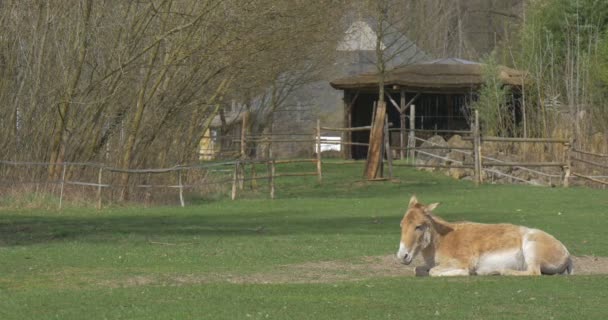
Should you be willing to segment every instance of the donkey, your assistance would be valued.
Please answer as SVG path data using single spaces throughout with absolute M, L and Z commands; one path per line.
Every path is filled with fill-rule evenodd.
M 396 258 L 407 266 L 421 252 L 426 266 L 416 268 L 416 275 L 445 276 L 491 275 L 510 275 L 573 274 L 573 264 L 569 252 L 562 243 L 544 231 L 510 224 L 484 224 L 469 222 L 450 223 L 436 216 L 431 212 L 440 204 L 436 203 L 426 205 L 419 203 L 416 197 L 412 195 L 408 209 L 401 222 L 401 239 Z

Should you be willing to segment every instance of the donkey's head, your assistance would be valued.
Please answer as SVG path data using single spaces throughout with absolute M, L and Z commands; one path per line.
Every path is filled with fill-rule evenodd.
M 429 246 L 432 241 L 433 220 L 430 214 L 439 204 L 435 203 L 428 205 L 424 205 L 418 202 L 416 197 L 412 196 L 409 203 L 408 209 L 401 222 L 401 239 L 397 256 L 398 260 L 407 265 L 414 259 L 421 250 Z

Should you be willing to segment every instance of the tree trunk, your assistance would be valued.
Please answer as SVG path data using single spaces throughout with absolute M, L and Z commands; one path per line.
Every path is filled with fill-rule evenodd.
M 160 44 L 159 42 L 151 55 L 148 66 L 148 70 L 143 80 L 138 94 L 135 113 L 128 129 L 128 134 L 126 143 L 123 150 L 122 167 L 124 169 L 129 169 L 133 158 L 134 148 L 137 137 L 142 120 L 146 105 L 145 100 L 146 87 L 150 79 L 153 68 L 151 68 L 158 55 L 160 48 Z M 127 200 L 129 196 L 128 191 L 129 173 L 124 172 L 121 176 L 121 182 L 122 190 L 120 199 L 122 201 Z
M 384 84 L 385 84 L 386 63 L 384 55 L 384 24 L 387 15 L 388 5 L 386 1 L 380 1 L 377 6 L 377 21 L 376 54 L 379 83 L 379 97 L 375 112 L 375 116 L 371 126 L 368 151 L 365 171 L 364 175 L 366 179 L 376 179 L 381 172 L 380 168 L 382 164 L 382 152 L 383 136 L 386 113 L 385 92 Z
M 65 137 L 69 117 L 69 113 L 72 100 L 81 76 L 87 52 L 87 37 L 89 26 L 89 22 L 92 9 L 92 0 L 88 0 L 85 4 L 85 10 L 83 18 L 84 25 L 78 45 L 79 50 L 78 55 L 77 65 L 72 75 L 72 79 L 68 84 L 63 100 L 59 103 L 58 110 L 59 114 L 56 123 L 56 130 L 52 140 L 49 171 L 49 177 L 54 178 L 57 173 L 59 168 L 56 164 L 62 162 L 65 155 L 62 151 L 65 147 L 64 143 L 66 136 Z

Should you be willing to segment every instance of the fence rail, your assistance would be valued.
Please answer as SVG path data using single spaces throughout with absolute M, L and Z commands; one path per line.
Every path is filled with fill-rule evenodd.
M 507 137 L 500 137 L 484 136 L 480 136 L 482 142 L 508 142 L 531 143 L 561 143 L 563 144 L 571 142 L 567 139 L 551 138 L 529 138 Z M 463 140 L 473 140 L 475 137 L 463 137 Z
M 593 156 L 603 158 L 608 158 L 608 154 L 602 154 L 585 151 L 580 150 L 576 149 L 573 148 L 572 151 L 576 153 L 581 153 L 581 154 Z
M 140 175 L 147 174 L 163 174 L 177 172 L 177 184 L 135 184 L 130 187 L 148 189 L 178 189 L 178 198 L 182 207 L 185 206 L 184 195 L 184 189 L 206 187 L 212 185 L 232 183 L 231 199 L 236 199 L 237 190 L 242 190 L 244 181 L 269 180 L 270 199 L 274 199 L 275 191 L 275 179 L 281 177 L 316 176 L 320 175 L 321 165 L 319 159 L 243 159 L 203 164 L 185 165 L 178 165 L 167 168 L 127 169 L 119 168 L 97 163 L 67 162 L 58 163 L 38 162 L 25 162 L 0 160 L 0 165 L 17 167 L 22 166 L 50 166 L 54 165 L 63 167 L 61 177 L 57 179 L 30 181 L 17 181 L 1 184 L 7 186 L 12 186 L 16 184 L 54 184 L 60 186 L 59 209 L 62 209 L 65 185 L 69 185 L 96 188 L 97 208 L 101 209 L 103 201 L 103 194 L 102 189 L 113 188 L 124 188 L 129 187 L 121 184 L 103 183 L 103 172 L 116 173 L 123 173 Z M 183 182 L 183 171 L 210 169 L 218 167 L 232 167 L 232 178 L 202 183 L 193 183 L 187 184 Z M 98 169 L 97 181 L 74 181 L 66 176 L 67 168 L 77 166 Z M 296 172 L 276 173 L 276 166 L 291 163 L 315 163 L 318 171 L 312 172 Z M 248 165 L 267 165 L 268 175 L 256 175 L 254 169 L 248 179 L 245 175 L 244 167 Z
M 261 180 L 268 180 L 270 197 L 274 200 L 276 188 L 275 180 L 280 177 L 317 176 L 318 182 L 322 183 L 323 171 L 321 144 L 332 145 L 369 147 L 369 143 L 350 141 L 352 139 L 330 140 L 322 136 L 322 132 L 342 132 L 344 137 L 347 133 L 359 131 L 370 131 L 371 126 L 347 128 L 323 127 L 318 119 L 316 126 L 311 134 L 299 133 L 275 133 L 251 135 L 241 134 L 240 138 L 231 141 L 240 143 L 239 150 L 226 151 L 239 158 L 225 161 L 187 165 L 177 165 L 165 168 L 125 169 L 92 162 L 73 162 L 53 163 L 30 161 L 18 161 L 0 160 L 0 167 L 23 166 L 56 166 L 63 167 L 60 177 L 43 181 L 19 181 L 11 183 L 38 183 L 60 185 L 60 195 L 59 204 L 61 208 L 66 185 L 96 188 L 97 207 L 101 208 L 104 189 L 129 187 L 103 180 L 108 173 L 143 175 L 151 175 L 176 173 L 175 179 L 177 183 L 160 184 L 138 183 L 130 187 L 152 189 L 157 188 L 177 189 L 180 203 L 184 207 L 184 190 L 216 184 L 232 184 L 231 198 L 236 199 L 239 190 L 243 190 L 244 181 L 250 181 L 254 184 Z M 386 160 L 381 163 L 388 165 L 389 178 L 392 177 L 392 167 L 405 167 L 459 169 L 473 169 L 475 182 L 479 184 L 483 182 L 483 172 L 488 172 L 524 182 L 531 183 L 525 179 L 497 170 L 498 167 L 513 167 L 550 178 L 561 178 L 563 186 L 567 186 L 570 178 L 575 177 L 608 186 L 608 181 L 601 180 L 596 176 L 586 175 L 581 172 L 573 172 L 573 163 L 579 163 L 601 169 L 608 169 L 608 164 L 598 162 L 597 158 L 602 159 L 608 158 L 606 154 L 595 153 L 572 148 L 569 139 L 546 138 L 486 137 L 480 134 L 477 113 L 471 130 L 425 130 L 413 128 L 404 131 L 404 127 L 391 129 L 387 120 L 384 128 L 383 155 Z M 564 161 L 526 162 L 505 161 L 482 155 L 482 144 L 486 142 L 531 143 L 541 143 L 562 144 L 565 148 Z M 309 143 L 314 146 L 313 159 L 277 159 L 272 157 L 272 143 Z M 471 147 L 442 146 L 431 143 L 427 145 L 417 145 L 417 141 L 427 141 L 415 135 L 426 132 L 465 134 L 461 139 L 473 142 Z M 211 170 L 218 169 L 232 175 L 217 181 L 206 181 L 202 183 L 184 183 L 184 172 L 192 170 Z M 69 167 L 83 167 L 97 170 L 96 181 L 77 181 L 66 174 Z M 276 172 L 276 166 L 292 163 L 312 163 L 316 170 L 309 172 Z M 261 159 L 247 159 L 247 151 L 254 149 L 248 143 L 259 143 L 268 145 L 266 156 Z M 437 150 L 452 151 L 473 157 L 473 162 L 459 161 L 432 153 Z M 416 163 L 416 157 L 420 155 L 439 159 L 445 162 L 432 164 Z M 400 131 L 400 146 L 396 147 L 390 144 L 390 132 Z M 561 175 L 550 174 L 534 169 L 540 167 L 561 168 Z M 407 153 L 409 163 L 393 163 L 393 150 L 398 152 L 403 160 Z M 256 165 L 266 165 L 267 174 L 259 175 L 255 172 Z M 362 161 L 344 161 L 340 162 L 328 162 L 329 165 L 346 165 L 358 163 Z M 252 166 L 250 176 L 246 177 L 245 166 Z M 582 155 L 594 157 L 594 160 L 583 159 Z M 405 145 L 405 135 L 407 131 L 407 145 Z M 0 180 L 0 185 L 8 185 Z M 409 112 L 414 111 L 413 105 Z M 273 139 L 274 135 L 280 138 Z

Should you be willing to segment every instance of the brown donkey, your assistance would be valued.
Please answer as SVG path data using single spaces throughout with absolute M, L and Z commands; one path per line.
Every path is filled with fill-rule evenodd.
M 572 260 L 568 251 L 562 243 L 544 231 L 510 224 L 485 224 L 466 222 L 450 223 L 432 214 L 438 203 L 427 205 L 420 204 L 416 197 L 412 195 L 407 212 L 401 222 L 401 239 L 397 256 L 400 261 L 407 265 L 421 252 L 426 266 L 417 268 L 417 274 L 427 272 L 432 276 L 502 275 L 573 274 Z

